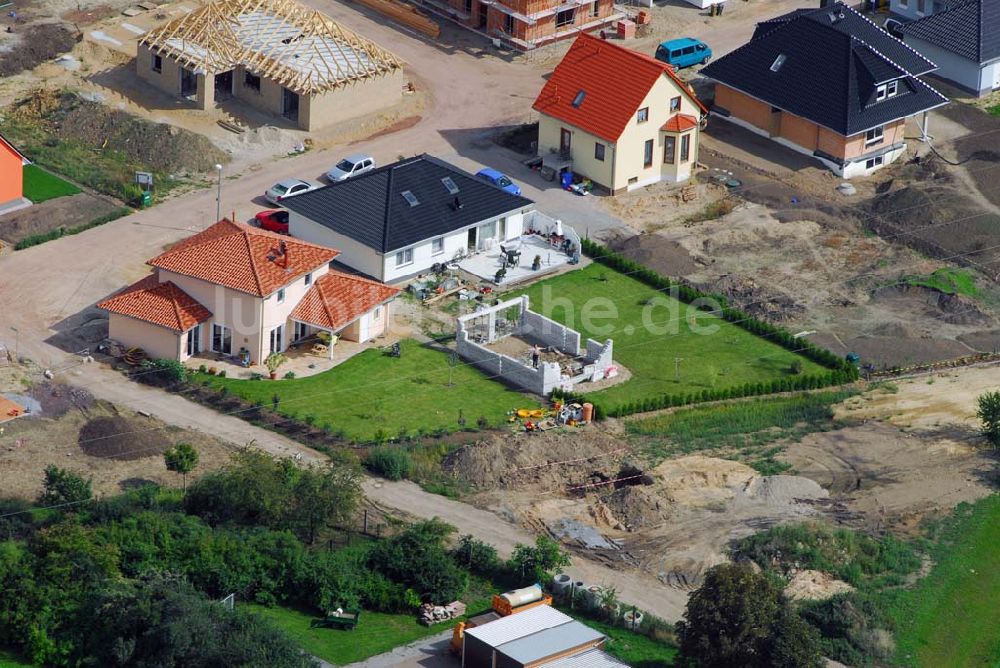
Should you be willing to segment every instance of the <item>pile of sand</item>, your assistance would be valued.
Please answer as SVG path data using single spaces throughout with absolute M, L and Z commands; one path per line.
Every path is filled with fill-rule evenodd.
M 820 571 L 812 570 L 802 570 L 795 573 L 784 590 L 786 595 L 793 600 L 824 600 L 839 594 L 853 591 L 853 587 L 849 584 Z

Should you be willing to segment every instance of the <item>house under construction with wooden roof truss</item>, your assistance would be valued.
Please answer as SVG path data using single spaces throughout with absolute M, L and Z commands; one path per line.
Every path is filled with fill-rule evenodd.
M 314 130 L 351 118 L 368 114 L 393 105 L 401 98 L 406 82 L 401 60 L 375 43 L 343 27 L 325 15 L 291 0 L 217 0 L 148 32 L 139 39 L 136 68 L 139 77 L 167 93 L 192 100 L 204 111 L 213 108 L 217 102 L 234 98 L 259 111 L 284 117 L 304 130 Z

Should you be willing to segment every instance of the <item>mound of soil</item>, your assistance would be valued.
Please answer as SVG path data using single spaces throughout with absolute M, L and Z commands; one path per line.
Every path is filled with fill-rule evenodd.
M 691 255 L 681 244 L 657 234 L 633 235 L 632 237 L 610 243 L 612 249 L 626 257 L 666 276 L 683 277 L 700 269 Z
M 594 512 L 595 517 L 616 528 L 614 524 L 621 523 L 626 531 L 634 531 L 657 526 L 670 519 L 672 504 L 653 488 L 644 486 L 631 486 L 618 489 L 602 499 L 600 503 L 610 511 L 610 518 L 604 513 Z
M 730 303 L 756 318 L 778 323 L 800 316 L 805 312 L 805 308 L 794 301 L 791 297 L 761 285 L 752 278 L 728 274 L 706 285 L 696 286 L 705 291 L 725 296 Z
M 622 443 L 610 435 L 594 430 L 527 434 L 492 434 L 487 439 L 462 448 L 451 454 L 444 462 L 444 469 L 460 480 L 480 490 L 504 489 L 516 488 L 522 490 L 530 487 L 540 490 L 561 490 L 574 484 L 584 484 L 593 479 L 609 480 L 616 477 L 623 457 L 627 454 Z
M 96 150 L 117 152 L 133 163 L 155 167 L 154 172 L 167 173 L 185 171 L 202 172 L 210 170 L 215 164 L 229 162 L 229 156 L 202 136 L 189 131 L 159 123 L 154 123 L 120 110 L 112 110 L 97 102 L 86 100 L 71 92 L 38 90 L 15 103 L 9 111 L 17 119 L 39 123 L 55 138 L 80 142 Z
M 0 76 L 8 77 L 30 69 L 72 49 L 78 40 L 78 36 L 60 24 L 49 23 L 34 25 L 27 28 L 19 35 L 20 39 L 16 46 L 9 51 L 0 52 Z
M 105 459 L 132 460 L 161 455 L 172 445 L 160 429 L 150 429 L 149 425 L 139 420 L 133 420 L 122 417 L 99 417 L 90 420 L 80 429 L 78 440 L 80 447 L 87 455 Z

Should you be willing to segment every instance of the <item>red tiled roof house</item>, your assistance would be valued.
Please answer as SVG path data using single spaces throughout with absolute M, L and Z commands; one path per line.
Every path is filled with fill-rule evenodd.
M 284 351 L 289 344 L 323 330 L 350 341 L 365 341 L 387 331 L 388 305 L 399 291 L 374 281 L 330 269 L 330 264 L 339 251 L 225 220 L 181 241 L 147 263 L 154 267 L 153 273 L 96 305 L 109 312 L 109 337 L 128 347 L 141 346 L 151 357 L 184 360 L 205 350 L 235 356 L 247 350 L 252 363 L 259 363 L 272 352 Z
M 691 90 L 674 73 L 670 66 L 653 58 L 586 34 L 581 34 L 551 75 L 533 105 L 539 116 L 538 152 L 544 164 L 561 166 L 570 160 L 572 170 L 615 194 L 660 181 L 680 182 L 689 178 L 698 155 L 700 122 L 708 112 Z
M 30 205 L 29 201 L 23 197 L 23 168 L 30 162 L 13 145 L 0 134 L 0 212 L 4 212 Z

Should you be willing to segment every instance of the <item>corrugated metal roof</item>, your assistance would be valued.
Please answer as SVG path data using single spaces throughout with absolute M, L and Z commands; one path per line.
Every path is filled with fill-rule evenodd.
M 572 621 L 561 625 L 539 631 L 506 643 L 496 647 L 496 651 L 522 664 L 528 664 L 569 651 L 580 646 L 602 640 L 605 636 L 596 630 L 577 621 Z
M 466 630 L 466 634 L 474 637 L 492 647 L 497 647 L 501 645 L 534 633 L 573 621 L 571 617 L 549 606 L 544 605 L 510 615 L 484 625 Z
M 559 659 L 545 664 L 546 668 L 629 668 L 629 665 L 611 656 L 602 650 L 595 648 L 581 653 Z

